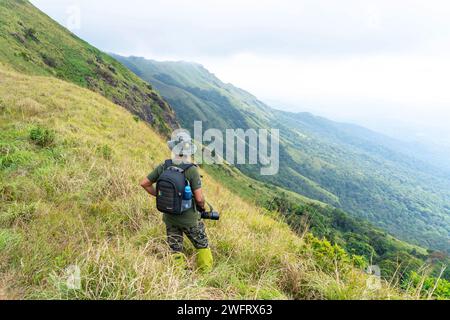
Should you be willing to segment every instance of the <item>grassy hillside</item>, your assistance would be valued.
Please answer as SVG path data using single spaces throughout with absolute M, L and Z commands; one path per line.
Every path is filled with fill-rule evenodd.
M 153 202 L 138 186 L 139 179 L 167 156 L 163 139 L 143 122 L 137 120 L 128 112 L 95 93 L 53 78 L 21 75 L 0 65 L 0 293 L 3 298 L 97 298 L 156 299 L 179 298 L 205 299 L 218 298 L 300 298 L 304 299 L 379 298 L 397 298 L 420 297 L 420 290 L 409 290 L 407 295 L 383 283 L 377 290 L 367 286 L 368 277 L 352 265 L 357 257 L 351 257 L 338 247 L 308 235 L 298 236 L 274 214 L 245 202 L 205 174 L 205 190 L 207 198 L 222 212 L 222 221 L 206 223 L 217 263 L 213 272 L 204 276 L 194 272 L 181 272 L 174 267 L 167 251 L 162 222 Z M 80 290 L 67 289 L 64 269 L 72 264 L 81 268 L 82 286 Z M 193 249 L 189 244 L 187 251 L 192 260 Z
M 278 111 L 270 108 L 248 93 L 229 84 L 224 84 L 215 76 L 199 65 L 183 62 L 158 62 L 135 57 L 125 58 L 115 56 L 135 73 L 154 85 L 175 109 L 182 125 L 191 130 L 194 120 L 204 120 L 204 128 L 280 128 L 282 143 L 280 151 L 281 168 L 278 176 L 260 177 L 256 166 L 238 167 L 246 174 L 256 179 L 274 184 L 343 209 L 358 217 L 366 219 L 401 239 L 433 249 L 449 252 L 450 224 L 450 181 L 441 170 L 398 151 L 408 149 L 399 142 L 359 127 L 337 123 L 305 113 L 294 114 Z
M 27 1 L 3 0 L 0 3 L 0 61 L 8 64 L 18 71 L 38 75 L 51 75 L 87 88 L 99 93 L 150 123 L 161 132 L 168 133 L 177 125 L 173 111 L 167 103 L 147 84 L 114 59 L 80 39 L 45 15 Z

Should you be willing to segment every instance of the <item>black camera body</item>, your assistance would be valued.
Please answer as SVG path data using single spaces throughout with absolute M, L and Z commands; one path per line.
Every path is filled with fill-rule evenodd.
M 207 202 L 207 206 L 208 205 L 210 210 L 208 211 L 205 210 L 200 212 L 201 218 L 202 219 L 209 220 L 213 220 L 217 221 L 220 219 L 220 215 L 219 212 L 215 211 L 211 205 Z
M 213 220 L 218 221 L 220 219 L 220 215 L 219 212 L 211 210 L 212 211 L 205 211 L 200 213 L 202 219 Z

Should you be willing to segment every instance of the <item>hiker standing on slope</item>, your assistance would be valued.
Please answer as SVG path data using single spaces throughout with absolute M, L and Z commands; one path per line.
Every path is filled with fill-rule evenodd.
M 197 264 L 200 271 L 207 272 L 212 270 L 213 258 L 209 246 L 204 224 L 200 217 L 199 212 L 205 212 L 205 200 L 203 195 L 201 178 L 197 166 L 190 161 L 197 148 L 193 143 L 189 134 L 183 130 L 175 134 L 173 140 L 167 142 L 172 154 L 172 159 L 164 162 L 157 167 L 141 182 L 141 186 L 151 195 L 156 197 L 157 209 L 164 213 L 163 217 L 166 227 L 168 244 L 173 252 L 176 264 L 186 268 L 186 259 L 183 253 L 183 240 L 185 234 L 197 250 Z M 156 184 L 156 188 L 152 185 Z

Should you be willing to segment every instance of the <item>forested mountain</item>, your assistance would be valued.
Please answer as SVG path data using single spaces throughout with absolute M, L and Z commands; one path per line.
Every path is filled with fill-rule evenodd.
M 256 179 L 272 183 L 343 209 L 358 217 L 366 218 L 383 229 L 404 240 L 439 250 L 450 251 L 450 181 L 444 171 L 412 156 L 407 147 L 398 141 L 357 126 L 338 123 L 306 113 L 291 113 L 275 110 L 245 91 L 224 83 L 200 65 L 186 62 L 159 62 L 136 57 L 126 57 L 114 56 L 142 78 L 155 86 L 176 111 L 179 121 L 185 128 L 192 129 L 194 120 L 203 120 L 205 128 L 280 128 L 282 143 L 280 150 L 281 169 L 278 175 L 269 177 L 259 176 L 258 168 L 250 166 L 239 167 L 243 172 Z

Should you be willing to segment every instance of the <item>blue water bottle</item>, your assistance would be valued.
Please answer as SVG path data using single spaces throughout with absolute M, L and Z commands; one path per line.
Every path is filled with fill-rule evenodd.
M 186 185 L 184 191 L 182 202 L 182 210 L 183 212 L 188 210 L 192 208 L 192 204 L 193 202 L 192 200 L 193 196 L 191 188 L 189 185 Z
M 185 188 L 183 198 L 183 200 L 192 200 L 192 196 L 193 197 L 191 188 L 188 184 Z

